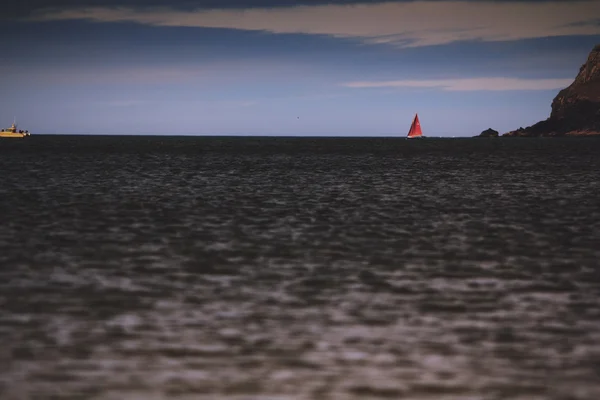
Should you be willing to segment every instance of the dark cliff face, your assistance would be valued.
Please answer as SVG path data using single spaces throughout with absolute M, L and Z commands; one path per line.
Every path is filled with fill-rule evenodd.
M 582 135 L 600 134 L 600 45 L 596 45 L 590 54 L 585 64 L 583 64 L 577 76 L 572 84 L 559 92 L 552 102 L 552 110 L 550 118 L 525 129 L 521 128 L 515 131 L 509 132 L 504 136 L 549 136 Z

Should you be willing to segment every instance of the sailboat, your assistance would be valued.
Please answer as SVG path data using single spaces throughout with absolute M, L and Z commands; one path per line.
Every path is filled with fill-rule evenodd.
M 417 113 L 414 118 L 407 136 L 408 139 L 413 138 L 419 138 L 423 137 L 421 127 Z

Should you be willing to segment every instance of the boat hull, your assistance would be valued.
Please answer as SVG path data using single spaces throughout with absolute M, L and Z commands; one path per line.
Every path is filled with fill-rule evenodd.
M 23 133 L 4 132 L 0 132 L 0 137 L 5 138 L 23 138 L 30 135 Z

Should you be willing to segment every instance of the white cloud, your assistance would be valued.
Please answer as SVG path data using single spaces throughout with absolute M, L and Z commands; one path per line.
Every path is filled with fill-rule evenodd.
M 488 78 L 445 79 L 433 80 L 407 80 L 385 81 L 365 81 L 344 83 L 343 86 L 354 88 L 436 88 L 448 91 L 499 91 L 522 90 L 546 90 L 561 89 L 569 86 L 574 79 L 527 79 L 496 77 Z
M 596 19 L 600 13 L 600 0 L 576 1 L 569 2 L 526 3 L 514 2 L 418 1 L 402 3 L 391 2 L 374 4 L 305 6 L 285 8 L 224 10 L 220 9 L 185 12 L 168 9 L 138 10 L 130 8 L 81 8 L 43 11 L 34 16 L 33 20 L 61 20 L 84 19 L 99 22 L 133 22 L 148 25 L 238 29 L 276 33 L 295 33 L 329 35 L 334 37 L 357 38 L 369 43 L 389 43 L 409 47 L 445 44 L 465 40 L 502 41 L 568 35 L 600 35 L 600 27 Z

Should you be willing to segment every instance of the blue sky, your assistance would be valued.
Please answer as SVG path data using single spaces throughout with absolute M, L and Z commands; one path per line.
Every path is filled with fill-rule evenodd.
M 0 124 L 8 126 L 16 115 L 21 127 L 35 133 L 257 135 L 405 136 L 414 115 L 418 111 L 425 136 L 472 136 L 490 127 L 503 132 L 532 124 L 549 116 L 552 98 L 572 81 L 593 46 L 600 42 L 600 1 L 407 1 L 385 2 L 323 1 L 242 1 L 29 0 L 0 5 L 0 91 Z

